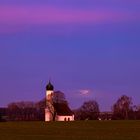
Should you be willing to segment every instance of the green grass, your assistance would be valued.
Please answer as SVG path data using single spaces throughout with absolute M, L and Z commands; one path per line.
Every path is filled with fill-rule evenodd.
M 0 140 L 140 140 L 140 121 L 79 121 L 77 122 L 52 122 L 48 123 L 42 122 L 10 122 L 0 123 Z

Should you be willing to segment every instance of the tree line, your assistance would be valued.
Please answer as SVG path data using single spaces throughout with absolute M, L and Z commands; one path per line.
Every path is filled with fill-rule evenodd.
M 103 112 L 105 113 L 100 112 L 100 110 L 98 102 L 94 100 L 90 100 L 85 102 L 77 109 L 73 110 L 73 111 L 75 115 L 75 120 L 103 120 L 107 119 L 118 120 L 140 119 L 140 106 L 133 105 L 132 98 L 125 95 L 122 95 L 113 105 L 111 109 L 111 112 Z M 20 102 L 15 102 L 8 104 L 8 107 L 4 109 L 0 109 L 0 120 L 17 121 L 44 121 L 44 118 L 45 114 L 44 110 L 46 106 L 46 102 L 44 98 L 43 100 L 42 100 L 38 102 L 24 102 L 26 101 Z M 58 91 L 54 99 L 54 101 L 60 103 L 62 102 L 68 104 L 63 93 L 59 91 Z

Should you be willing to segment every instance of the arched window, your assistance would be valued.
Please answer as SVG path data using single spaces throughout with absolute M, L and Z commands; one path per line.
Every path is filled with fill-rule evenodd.
M 70 121 L 70 118 L 68 118 L 68 121 Z
M 64 121 L 66 121 L 66 118 L 64 118 Z

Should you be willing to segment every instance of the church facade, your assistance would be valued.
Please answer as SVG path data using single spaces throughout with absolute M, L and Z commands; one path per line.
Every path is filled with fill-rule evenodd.
M 74 114 L 69 107 L 67 103 L 61 102 L 53 102 L 54 92 L 55 94 L 54 90 L 54 86 L 51 84 L 50 80 L 46 87 L 46 101 L 45 116 L 45 120 L 46 122 L 51 121 L 74 121 Z

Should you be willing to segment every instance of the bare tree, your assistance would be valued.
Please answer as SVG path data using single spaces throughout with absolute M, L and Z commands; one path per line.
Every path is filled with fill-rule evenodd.
M 12 107 L 23 108 L 35 108 L 35 103 L 31 101 L 23 101 L 19 102 L 15 102 L 8 104 L 8 108 L 12 108 L 10 107 L 14 108 Z
M 82 106 L 75 112 L 76 118 L 82 120 L 88 119 L 89 120 L 94 120 L 98 119 L 99 113 L 99 107 L 98 103 L 94 100 L 89 100 L 91 101 L 84 102 Z
M 133 106 L 131 105 L 133 105 L 132 100 L 132 98 L 125 95 L 124 95 L 120 97 L 115 104 L 114 103 L 112 110 L 113 108 L 113 116 L 117 119 L 129 119 L 129 116 L 130 112 L 134 111 L 133 110 Z
M 135 114 L 135 118 L 139 120 L 140 118 L 140 105 L 136 105 L 138 106 L 135 106 L 135 111 L 134 109 Z
M 66 103 L 67 102 L 65 96 L 65 94 L 63 92 L 59 91 L 55 91 L 53 94 L 53 103 Z

